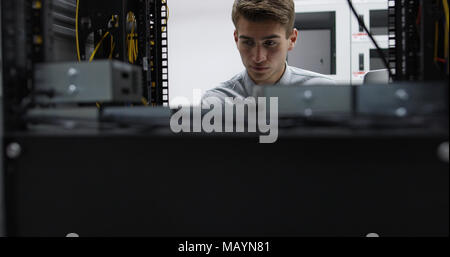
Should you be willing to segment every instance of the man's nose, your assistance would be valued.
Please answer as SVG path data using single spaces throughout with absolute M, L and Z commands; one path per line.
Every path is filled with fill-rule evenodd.
M 254 52 L 255 50 L 253 57 L 253 61 L 256 63 L 261 63 L 265 61 L 266 61 L 267 57 L 266 54 L 267 54 L 265 49 L 264 48 L 260 46 L 256 46 Z

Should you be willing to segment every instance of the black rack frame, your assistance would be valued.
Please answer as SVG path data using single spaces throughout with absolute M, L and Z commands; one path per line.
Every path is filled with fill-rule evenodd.
M 388 18 L 389 40 L 389 64 L 391 69 L 395 71 L 394 79 L 397 81 L 427 81 L 448 80 L 448 73 L 443 72 L 444 67 L 439 67 L 434 59 L 434 47 L 436 43 L 439 47 L 439 51 L 442 51 L 443 45 L 442 36 L 437 43 L 434 37 L 435 30 L 429 28 L 434 28 L 435 24 L 443 15 L 442 8 L 442 4 L 440 0 L 388 0 L 388 10 L 389 14 Z M 445 28 L 441 27 L 440 30 Z
M 20 115 L 23 108 L 23 99 L 28 96 L 33 92 L 33 76 L 34 64 L 42 61 L 44 57 L 42 17 L 42 4 L 38 5 L 35 1 L 23 0 L 1 0 L 2 24 L 2 54 L 3 58 L 2 62 L 3 80 L 3 105 L 4 127 L 6 131 L 25 128 Z
M 416 21 L 419 9 L 419 1 L 389 0 L 388 3 L 388 10 L 389 14 L 388 18 L 389 44 L 389 60 L 390 68 L 395 70 L 394 80 L 401 81 L 407 80 L 412 81 L 417 80 L 421 80 L 420 66 L 418 65 L 420 45 L 420 40 L 418 28 L 416 25 Z
M 146 6 L 147 10 L 151 9 L 155 10 L 150 15 L 148 24 L 150 24 L 150 57 L 150 64 L 151 84 L 149 85 L 151 94 L 151 104 L 155 106 L 168 106 L 169 100 L 168 61 L 168 25 L 169 11 L 166 0 L 146 0 Z
M 143 81 L 142 81 L 144 96 L 149 103 L 154 106 L 168 105 L 168 41 L 167 31 L 168 9 L 166 0 L 158 0 L 110 1 L 103 0 L 101 1 L 87 1 L 80 5 L 80 17 L 90 17 L 93 25 L 89 28 L 82 24 L 79 24 L 81 28 L 81 37 L 86 39 L 90 32 L 94 32 L 94 46 L 99 42 L 106 28 L 107 20 L 113 15 L 119 15 L 119 26 L 116 30 L 112 31 L 114 37 L 119 39 L 117 48 L 122 50 L 117 53 L 114 58 L 128 63 L 126 52 L 126 16 L 128 11 L 132 11 L 136 16 L 137 23 L 138 45 L 139 52 L 136 64 L 142 67 L 143 73 Z M 110 50 L 106 48 L 99 54 L 99 58 L 105 58 Z M 80 51 L 84 53 L 85 45 L 80 43 Z M 86 55 L 81 58 L 86 60 Z
M 5 130 L 25 129 L 25 126 L 21 120 L 21 114 L 24 108 L 23 103 L 25 98 L 31 98 L 31 103 L 35 94 L 33 76 L 34 64 L 45 62 L 45 46 L 47 38 L 45 33 L 47 24 L 45 14 L 45 9 L 49 0 L 1 0 L 2 47 L 3 65 L 3 107 Z M 80 9 L 90 4 L 88 15 L 95 13 L 96 7 L 102 7 L 103 15 L 110 15 L 113 9 L 120 9 L 120 15 L 125 15 L 128 8 L 133 9 L 138 23 L 138 33 L 139 55 L 135 64 L 141 66 L 143 71 L 143 79 L 142 84 L 144 95 L 148 103 L 154 106 L 168 105 L 168 38 L 167 33 L 168 9 L 166 0 L 104 1 L 100 0 L 80 2 Z M 115 39 L 120 37 L 124 39 L 117 42 L 117 47 L 123 50 L 115 58 L 126 62 L 125 36 L 126 22 L 121 18 L 122 24 L 116 32 Z M 104 23 L 93 24 L 91 30 L 103 27 Z M 80 37 L 86 37 L 86 32 L 80 26 Z M 84 45 L 80 43 L 80 52 L 84 53 Z M 95 43 L 100 40 L 98 34 L 95 38 Z M 82 59 L 86 59 L 85 55 Z

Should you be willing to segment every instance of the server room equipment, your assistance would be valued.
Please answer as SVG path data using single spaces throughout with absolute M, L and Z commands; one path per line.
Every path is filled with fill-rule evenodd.
M 143 71 L 143 91 L 148 101 L 154 105 L 168 105 L 168 28 L 167 24 L 168 16 L 167 2 L 154 0 L 110 1 L 105 0 L 96 1 L 77 0 L 77 24 L 77 56 L 78 60 L 115 59 L 140 66 Z
M 349 21 L 350 13 L 346 1 L 325 1 L 310 0 L 306 1 L 295 1 L 296 19 L 295 26 L 299 31 L 299 40 L 295 48 L 288 53 L 288 63 L 294 66 L 321 73 L 328 75 L 339 83 L 344 84 L 349 84 L 351 78 L 349 70 L 351 65 L 350 50 L 350 30 Z
M 141 84 L 142 78 L 142 73 L 138 66 L 134 66 L 123 62 L 115 61 L 104 60 L 91 63 L 84 62 L 76 63 L 71 62 L 60 63 L 40 64 L 36 65 L 34 81 L 36 90 L 42 92 L 47 92 L 52 91 L 52 97 L 38 95 L 35 102 L 44 104 L 55 103 L 53 104 L 68 103 L 94 103 L 99 101 L 105 103 L 136 103 L 141 101 L 142 97 L 142 89 Z
M 343 57 L 347 65 L 347 86 L 276 88 L 265 95 L 286 97 L 280 108 L 295 119 L 280 120 L 277 144 L 258 145 L 258 133 L 224 134 L 212 133 L 174 134 L 167 125 L 171 112 L 165 109 L 139 107 L 135 109 L 111 106 L 80 108 L 79 104 L 68 103 L 64 109 L 54 102 L 24 111 L 23 103 L 37 103 L 38 99 L 56 97 L 57 92 L 39 84 L 34 72 L 41 65 L 52 65 L 37 54 L 44 41 L 32 36 L 38 32 L 30 27 L 35 16 L 23 16 L 24 9 L 37 14 L 41 5 L 31 5 L 38 1 L 2 0 L 2 41 L 4 89 L 4 122 L 2 170 L 5 210 L 6 236 L 45 236 L 62 237 L 75 234 L 80 236 L 225 237 L 271 236 L 275 237 L 322 236 L 345 236 L 364 237 L 374 232 L 382 237 L 409 236 L 449 236 L 448 114 L 448 75 L 434 84 L 428 81 L 399 83 L 413 77 L 401 77 L 421 66 L 420 55 L 406 59 L 404 47 L 395 47 L 393 54 L 403 59 L 389 59 L 390 63 L 401 62 L 391 85 L 350 85 L 350 26 L 336 26 L 336 61 Z M 85 44 L 84 57 L 87 63 L 97 47 L 93 62 L 107 63 L 118 61 L 127 66 L 131 65 L 129 57 L 135 57 L 135 51 L 118 54 L 120 18 L 126 11 L 113 17 L 110 12 L 100 17 L 112 22 L 110 30 L 94 29 L 94 18 L 80 7 L 80 31 Z M 417 17 L 405 19 L 404 3 L 413 1 L 395 1 L 394 13 L 389 12 L 389 17 L 411 25 L 417 24 Z M 338 7 L 319 8 L 321 13 L 335 10 L 336 21 L 346 19 L 350 25 L 350 11 L 346 2 L 341 0 Z M 439 20 L 438 25 L 425 23 L 429 31 L 438 31 L 437 59 L 430 59 L 444 65 L 441 41 L 445 42 L 445 33 L 438 33 L 443 23 Z M 302 11 L 315 11 L 327 1 L 298 1 L 312 4 Z M 344 75 L 338 64 L 334 78 L 341 81 Z M 401 31 L 406 24 L 392 30 L 389 26 L 389 36 Z M 419 69 L 417 76 L 427 78 L 428 71 Z M 348 38 L 340 38 L 339 29 L 346 29 Z M 400 34 L 407 45 L 415 40 Z M 64 75 L 77 75 L 69 66 Z M 340 114 L 323 117 L 319 115 L 335 112 Z M 223 165 L 223 156 L 233 156 Z M 343 43 L 349 48 L 345 52 L 340 49 Z M 368 66 L 365 58 L 362 69 Z M 142 0 L 138 3 L 156 3 Z M 429 11 L 429 5 L 421 6 Z M 2 213 L 0 196 L 0 220 Z
M 353 92 L 351 86 L 332 85 L 334 86 L 301 86 L 281 87 L 271 86 L 265 87 L 264 92 L 266 97 L 278 97 L 279 105 L 278 109 L 280 117 L 299 116 L 309 117 L 319 115 L 333 115 L 352 116 L 352 102 Z
M 442 82 L 426 83 L 406 83 L 404 82 L 387 85 L 366 85 L 357 87 L 356 109 L 358 114 L 363 115 L 371 115 L 386 116 L 402 118 L 415 116 L 428 117 L 444 115 L 448 112 L 448 85 Z
M 2 67 L 5 122 L 8 128 L 14 128 L 23 127 L 20 120 L 25 101 L 29 107 L 34 105 L 36 97 L 53 95 L 48 91 L 44 92 L 37 89 L 35 78 L 39 78 L 36 67 L 51 63 L 68 62 L 92 62 L 109 59 L 119 61 L 137 66 L 142 74 L 138 82 L 140 88 L 138 92 L 142 92 L 138 103 L 155 106 L 168 104 L 168 62 L 167 27 L 168 11 L 166 1 L 146 0 L 122 1 L 46 0 L 6 0 L 1 2 L 2 19 L 3 57 L 3 63 Z M 101 76 L 101 72 L 97 72 L 97 76 Z
M 341 84 L 351 84 L 358 85 L 362 84 L 365 74 L 371 70 L 386 69 L 379 53 L 360 22 L 353 15 L 346 0 L 318 0 L 314 1 L 296 1 L 296 17 L 295 26 L 299 31 L 299 41 L 295 48 L 288 54 L 288 64 L 328 75 Z M 370 0 L 366 1 L 352 1 L 358 13 L 358 18 L 362 19 L 387 57 L 388 47 L 388 0 Z
M 333 10 L 328 12 L 304 13 L 296 13 L 295 27 L 300 31 L 300 35 L 297 46 L 293 50 L 288 53 L 288 61 L 290 65 L 323 74 L 332 75 L 336 75 L 336 14 Z
M 413 81 L 420 80 L 431 81 L 448 80 L 449 76 L 449 46 L 448 42 L 449 34 L 449 10 L 448 1 L 444 0 L 430 1 L 423 0 L 419 1 L 409 1 L 389 0 L 389 59 L 391 68 L 394 72 L 394 79 L 398 81 Z
M 352 84 L 359 85 L 363 83 L 365 75 L 371 71 L 382 69 L 388 69 L 383 59 L 383 54 L 387 59 L 388 55 L 388 0 L 373 0 L 369 1 L 350 1 L 357 13 L 357 17 L 353 13 L 350 15 L 351 37 L 351 78 Z M 374 39 L 375 43 L 371 40 L 371 36 Z M 368 32 L 364 29 L 364 25 L 368 31 Z M 380 49 L 376 49 L 378 45 Z

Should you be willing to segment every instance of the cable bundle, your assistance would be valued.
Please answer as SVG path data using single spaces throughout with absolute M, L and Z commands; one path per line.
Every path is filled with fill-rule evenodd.
M 127 50 L 128 55 L 128 59 L 131 64 L 135 63 L 138 57 L 138 46 L 137 33 L 135 32 L 136 28 L 136 18 L 133 12 L 129 11 L 127 15 L 127 22 L 128 24 L 131 28 L 130 33 L 127 34 L 127 42 L 126 40 L 128 52 Z

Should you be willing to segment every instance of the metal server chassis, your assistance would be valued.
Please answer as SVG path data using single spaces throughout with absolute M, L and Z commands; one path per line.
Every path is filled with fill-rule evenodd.
M 404 131 L 357 131 L 336 129 L 314 130 L 298 129 L 284 133 L 274 145 L 259 145 L 255 136 L 195 135 L 173 135 L 169 132 L 159 131 L 144 134 L 120 133 L 21 133 L 10 135 L 5 139 L 6 146 L 17 142 L 22 154 L 6 159 L 7 219 L 8 236 L 48 236 L 63 237 L 69 233 L 76 233 L 83 237 L 98 236 L 350 236 L 363 237 L 371 232 L 383 236 L 449 236 L 449 182 L 448 161 L 439 158 L 438 150 L 444 141 L 448 143 L 448 132 L 442 133 L 416 130 Z

